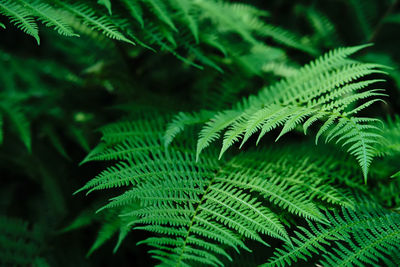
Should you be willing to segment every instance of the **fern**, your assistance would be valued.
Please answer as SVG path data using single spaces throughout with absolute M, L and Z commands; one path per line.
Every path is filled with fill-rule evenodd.
M 16 2 L 9 0 L 2 0 L 0 3 L 0 14 L 4 15 L 10 18 L 10 22 L 14 24 L 24 32 L 32 36 L 36 39 L 37 43 L 40 44 L 39 34 L 38 31 L 38 27 L 34 20 L 31 13 Z
M 94 0 L 90 1 L 0 0 L 0 26 L 3 41 L 0 45 L 0 164 L 2 185 L 0 189 L 0 238 L 0 266 L 48 266 L 61 262 L 68 266 L 91 265 L 179 266 L 286 266 L 307 265 L 330 266 L 398 266 L 400 262 L 399 245 L 399 127 L 397 94 L 400 81 L 395 23 L 399 22 L 396 1 L 292 1 L 246 2 L 219 0 Z M 111 240 L 113 257 L 106 252 Z M 33 224 L 14 218 L 17 214 Z M 362 42 L 377 44 L 357 45 Z
M 25 9 L 31 10 L 32 14 L 45 24 L 47 26 L 52 27 L 61 35 L 70 36 L 79 36 L 78 34 L 74 33 L 72 29 L 65 20 L 65 15 L 64 15 L 53 8 L 49 5 L 38 0 L 34 1 L 18 0 Z
M 123 35 L 123 34 L 119 32 L 116 25 L 106 16 L 100 16 L 100 17 L 96 15 L 94 10 L 84 4 L 76 4 L 72 5 L 61 2 L 57 2 L 59 5 L 79 18 L 83 20 L 83 23 L 90 25 L 92 28 L 101 32 L 110 39 L 114 39 L 126 42 L 132 44 L 136 44 Z
M 193 9 L 193 5 L 191 2 L 184 0 L 172 0 L 171 4 L 173 4 L 173 6 L 177 7 L 178 12 L 183 15 L 183 20 L 187 23 L 188 27 L 193 35 L 194 39 L 195 39 L 196 43 L 199 43 L 199 33 L 198 24 L 194 16 L 191 14 Z
M 132 203 L 140 202 L 140 208 L 123 216 L 133 216 L 139 218 L 128 222 L 135 229 L 145 230 L 162 235 L 158 237 L 151 237 L 141 242 L 154 247 L 153 256 L 168 264 L 189 264 L 193 262 L 215 265 L 222 265 L 219 255 L 232 258 L 224 249 L 220 248 L 220 244 L 237 249 L 241 248 L 248 249 L 240 236 L 266 244 L 260 235 L 267 235 L 283 240 L 287 243 L 291 242 L 280 217 L 273 210 L 282 208 L 289 214 L 320 222 L 327 223 L 325 217 L 312 200 L 317 199 L 323 202 L 348 206 L 353 205 L 345 195 L 326 183 L 317 180 L 312 185 L 306 183 L 308 176 L 317 176 L 321 168 L 330 168 L 329 163 L 324 167 L 325 161 L 310 162 L 298 159 L 288 160 L 289 152 L 260 151 L 248 152 L 245 156 L 237 155 L 226 161 L 217 161 L 213 153 L 204 155 L 197 162 L 194 154 L 183 145 L 173 145 L 166 152 L 156 134 L 158 127 L 153 127 L 153 135 L 142 121 L 122 123 L 109 127 L 104 136 L 118 136 L 124 132 L 132 132 L 132 135 L 119 140 L 110 147 L 120 150 L 120 154 L 112 154 L 108 157 L 100 157 L 106 160 L 124 160 L 116 165 L 108 168 L 77 191 L 88 190 L 88 192 L 125 186 L 132 187 L 123 194 L 114 198 L 100 210 L 130 207 Z M 138 146 L 125 141 L 135 137 L 143 143 Z M 93 155 L 102 155 L 110 148 L 100 147 Z M 271 158 L 266 162 L 260 157 L 266 153 Z M 141 149 L 149 145 L 153 147 L 142 154 Z M 308 198 L 302 193 L 306 190 L 313 192 Z M 89 160 L 97 160 L 97 156 L 91 156 Z M 116 140 L 105 138 L 106 142 Z M 119 142 L 127 146 L 120 147 Z M 158 143 L 159 151 L 154 147 Z
M 296 7 L 296 11 L 300 14 L 304 13 L 307 20 L 312 28 L 314 32 L 312 38 L 315 40 L 312 42 L 321 43 L 326 47 L 337 47 L 339 43 L 340 43 L 335 24 L 326 15 L 312 7 L 307 7 L 300 5 Z
M 141 6 L 137 1 L 123 0 L 123 2 L 126 7 L 134 19 L 139 22 L 139 23 L 142 28 L 144 27 L 143 12 Z
M 362 2 L 358 0 L 352 0 L 348 2 L 350 4 L 354 11 L 355 17 L 359 23 L 360 24 L 358 24 L 364 36 L 364 40 L 368 40 L 371 36 L 372 32 L 372 26 L 371 26 L 373 18 L 372 13 L 371 15 L 373 8 L 374 4 L 370 1 L 366 1 Z
M 400 145 L 398 141 L 399 140 L 400 132 L 400 118 L 397 116 L 393 118 L 388 118 L 386 122 L 385 121 L 385 126 L 383 130 L 383 134 L 386 138 L 379 144 L 378 149 L 379 153 L 382 154 L 390 155 L 394 156 L 400 152 Z
M 23 111 L 17 106 L 19 105 L 13 105 L 10 103 L 0 103 L 0 108 L 3 114 L 5 114 L 10 120 L 14 127 L 14 128 L 18 135 L 21 140 L 28 150 L 29 151 L 31 151 L 31 140 L 30 127 L 30 123 Z
M 328 228 L 326 225 L 310 224 L 308 228 L 300 227 L 296 234 L 296 238 L 293 239 L 294 247 L 285 246 L 283 249 L 277 249 L 273 257 L 263 266 L 286 266 L 299 259 L 306 260 L 314 253 L 320 253 L 324 259 L 319 263 L 324 266 L 357 266 L 367 264 L 378 266 L 380 261 L 391 262 L 387 254 L 399 248 L 398 238 L 399 230 L 398 220 L 399 214 L 386 211 L 378 207 L 365 206 L 361 206 L 355 211 L 343 209 L 342 214 L 334 213 L 326 213 L 331 224 Z
M 334 140 L 338 143 L 342 141 L 342 146 L 347 146 L 347 151 L 356 157 L 363 172 L 365 180 L 367 179 L 368 169 L 375 153 L 374 144 L 379 143 L 380 136 L 379 129 L 375 124 L 378 120 L 370 118 L 354 117 L 354 115 L 374 103 L 379 101 L 383 94 L 381 89 L 364 89 L 370 85 L 383 80 L 376 80 L 356 81 L 361 77 L 382 72 L 379 65 L 357 62 L 345 58 L 365 46 L 354 47 L 338 49 L 330 52 L 300 69 L 297 74 L 262 90 L 256 97 L 251 97 L 236 108 L 218 113 L 204 126 L 199 135 L 197 150 L 197 155 L 213 141 L 217 139 L 222 131 L 226 129 L 220 154 L 220 158 L 227 149 L 235 143 L 241 140 L 241 147 L 253 134 L 260 131 L 257 143 L 265 134 L 278 127 L 283 127 L 277 139 L 303 124 L 305 134 L 308 128 L 320 120 L 324 121 L 316 136 L 316 143 L 322 134 L 326 134 L 326 141 Z M 352 107 L 353 103 L 370 98 L 366 102 L 358 106 Z M 167 139 L 172 137 L 166 136 Z
M 161 21 L 162 21 L 169 26 L 174 30 L 177 31 L 177 29 L 172 21 L 172 20 L 168 14 L 167 8 L 163 3 L 162 1 L 156 0 L 150 0 L 145 2 L 150 6 L 153 11 Z
M 97 12 L 96 8 L 79 1 L 75 3 L 53 1 L 51 5 L 43 0 L 28 1 L 24 0 L 18 0 L 18 4 L 13 4 L 9 1 L 4 0 L 4 16 L 13 17 L 10 13 L 12 8 L 25 13 L 21 14 L 19 18 L 15 18 L 11 22 L 18 23 L 22 29 L 35 37 L 39 41 L 38 26 L 34 19 L 41 21 L 46 25 L 55 29 L 59 34 L 69 36 L 80 36 L 74 31 L 99 39 L 103 36 L 132 44 L 136 43 L 146 48 L 154 50 L 153 45 L 159 46 L 162 50 L 166 50 L 183 61 L 197 67 L 202 68 L 198 63 L 187 59 L 193 54 L 198 62 L 204 65 L 209 66 L 223 72 L 222 68 L 210 57 L 204 55 L 203 49 L 198 46 L 204 44 L 211 46 L 217 45 L 219 49 L 230 43 L 232 34 L 237 34 L 253 45 L 259 47 L 263 45 L 259 38 L 271 37 L 279 43 L 313 54 L 317 53 L 315 49 L 303 43 L 297 35 L 279 27 L 267 24 L 262 20 L 269 14 L 248 5 L 233 3 L 231 4 L 208 0 L 194 2 L 186 0 L 155 1 L 122 1 L 130 16 L 119 19 Z M 155 20 L 145 24 L 143 16 L 149 12 L 154 13 Z M 97 1 L 106 8 L 111 16 L 111 1 Z M 188 55 L 183 55 L 177 52 L 177 38 Z M 192 38 L 186 38 L 186 28 L 190 31 Z M 231 55 L 235 54 L 237 50 L 231 50 Z M 6 12 L 6 3 L 10 6 Z M 18 12 L 14 12 L 14 17 L 18 15 Z M 211 17 L 212 25 L 208 24 Z M 198 31 L 202 26 L 202 32 Z M 214 36 L 211 41 L 210 35 Z M 225 55 L 228 50 L 224 49 Z M 216 41 L 216 37 L 221 40 Z
M 106 7 L 110 15 L 112 15 L 111 1 L 109 0 L 98 0 L 98 4 L 102 5 Z

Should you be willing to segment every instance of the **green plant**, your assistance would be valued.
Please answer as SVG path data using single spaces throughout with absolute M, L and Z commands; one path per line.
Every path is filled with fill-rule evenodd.
M 217 0 L 120 0 L 116 1 L 0 0 L 0 33 L 4 41 L 0 46 L 0 165 L 4 185 L 0 190 L 1 229 L 0 234 L 0 263 L 6 265 L 61 265 L 176 266 L 285 266 L 311 264 L 326 266 L 396 266 L 400 263 L 399 222 L 399 105 L 398 40 L 394 38 L 399 9 L 395 0 L 373 1 L 269 1 L 236 2 Z M 116 235 L 116 245 L 109 248 L 109 241 Z M 32 221 L 33 228 L 21 221 Z

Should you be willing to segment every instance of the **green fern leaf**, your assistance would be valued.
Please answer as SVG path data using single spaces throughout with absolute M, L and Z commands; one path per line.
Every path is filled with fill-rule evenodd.
M 100 0 L 96 1 L 99 2 L 97 3 L 106 7 L 110 15 L 112 15 L 111 5 L 111 1 L 109 0 Z
M 254 134 L 260 131 L 257 143 L 267 133 L 279 127 L 283 127 L 276 140 L 299 126 L 303 126 L 304 132 L 318 121 L 324 121 L 316 136 L 316 141 L 327 132 L 330 137 L 342 137 L 337 140 L 343 142 L 343 146 L 348 146 L 347 151 L 355 157 L 359 163 L 365 179 L 367 178 L 368 169 L 375 154 L 374 145 L 380 142 L 379 132 L 372 132 L 378 129 L 372 125 L 375 121 L 374 119 L 353 117 L 358 113 L 372 104 L 383 100 L 379 98 L 386 96 L 381 89 L 369 89 L 368 86 L 383 81 L 379 79 L 358 81 L 359 78 L 373 74 L 386 74 L 380 70 L 383 66 L 375 64 L 361 63 L 345 58 L 349 55 L 366 46 L 342 48 L 329 52 L 299 70 L 297 74 L 262 90 L 256 97 L 250 97 L 235 109 L 217 113 L 203 128 L 200 133 L 198 142 L 197 155 L 214 140 L 218 139 L 222 131 L 226 129 L 220 154 L 220 158 L 233 144 L 242 140 L 240 147 Z M 357 106 L 357 102 L 366 101 Z M 339 127 L 333 127 L 338 123 Z
M 321 170 L 337 169 L 331 162 L 317 157 L 313 160 L 300 160 L 296 157 L 290 158 L 291 150 L 269 151 L 255 151 L 235 156 L 228 160 L 215 160 L 215 153 L 205 154 L 196 160 L 196 156 L 190 148 L 178 143 L 171 144 L 166 152 L 161 137 L 151 133 L 150 127 L 147 135 L 137 135 L 139 147 L 155 146 L 144 154 L 130 153 L 136 147 L 135 143 L 126 143 L 134 137 L 128 135 L 114 143 L 110 143 L 107 148 L 131 156 L 121 157 L 122 161 L 107 169 L 91 180 L 77 192 L 85 190 L 89 193 L 96 190 L 129 186 L 128 190 L 116 197 L 98 211 L 121 209 L 140 202 L 140 208 L 120 215 L 138 218 L 126 222 L 134 229 L 149 231 L 156 235 L 140 242 L 155 247 L 149 252 L 166 264 L 175 264 L 189 265 L 195 262 L 214 265 L 222 265 L 219 257 L 232 258 L 221 244 L 232 248 L 237 251 L 241 248 L 248 250 L 240 236 L 268 245 L 262 238 L 266 235 L 291 243 L 290 239 L 280 218 L 274 210 L 278 209 L 287 213 L 324 224 L 329 223 L 315 203 L 314 199 L 327 203 L 339 204 L 349 208 L 353 206 L 348 197 L 332 187 L 328 181 L 320 178 Z M 104 134 L 109 136 L 122 130 L 128 132 L 138 132 L 140 127 L 146 127 L 141 120 L 136 122 L 117 124 L 105 128 Z M 193 118 L 183 113 L 177 117 L 177 124 L 191 122 Z M 152 132 L 157 133 L 164 127 L 154 127 Z M 316 179 L 315 183 L 309 183 L 309 177 Z M 126 144 L 124 148 L 119 148 L 120 144 Z M 304 191 L 312 192 L 305 196 Z M 160 149 L 154 149 L 157 144 Z
M 207 122 L 205 127 L 201 131 L 199 134 L 199 138 L 198 140 L 196 154 L 196 158 L 198 158 L 202 150 L 208 146 L 213 141 L 219 137 L 219 133 L 231 123 L 235 120 L 239 112 L 233 110 L 220 113 L 217 114 Z
M 141 7 L 139 3 L 137 1 L 127 0 L 122 0 L 124 4 L 130 13 L 133 18 L 138 21 L 142 28 L 144 28 L 143 12 Z
M 178 31 L 173 22 L 172 19 L 169 14 L 170 12 L 167 11 L 167 7 L 162 1 L 156 0 L 146 0 L 148 1 L 143 1 L 148 5 L 149 5 L 154 12 L 158 17 L 158 18 L 169 26 L 175 31 Z
M 40 40 L 38 32 L 38 27 L 31 13 L 26 9 L 17 3 L 13 1 L 9 0 L 0 0 L 0 14 L 4 15 L 9 17 L 11 23 L 15 25 L 19 28 L 24 32 L 32 36 L 36 39 L 37 43 L 40 44 Z
M 32 15 L 34 15 L 38 20 L 43 22 L 46 26 L 50 27 L 54 27 L 54 28 L 60 35 L 71 36 L 79 36 L 78 34 L 74 33 L 72 29 L 65 20 L 63 16 L 65 16 L 61 12 L 56 10 L 49 5 L 38 0 L 34 1 L 18 0 L 25 9 L 29 9 Z
M 196 43 L 199 43 L 199 31 L 197 22 L 195 18 L 191 15 L 191 11 L 194 4 L 190 1 L 184 0 L 172 0 L 171 2 L 183 16 L 183 20 L 187 23 L 188 27 L 193 35 L 194 39 L 195 39 Z
M 167 125 L 167 128 L 164 135 L 164 147 L 168 147 L 179 133 L 183 131 L 186 126 L 194 125 L 205 122 L 206 121 L 213 115 L 213 113 L 209 111 L 200 111 L 199 113 L 191 114 L 182 112 L 174 116 L 173 120 Z
M 94 29 L 99 31 L 109 38 L 126 42 L 134 45 L 135 43 L 125 37 L 122 33 L 118 31 L 118 26 L 113 23 L 107 16 L 97 16 L 95 11 L 89 7 L 84 4 L 68 4 L 58 1 L 56 3 L 72 14 L 76 16 L 81 19 L 84 23 L 88 25 Z
M 30 123 L 28 119 L 19 106 L 10 104 L 11 103 L 6 103 L 4 104 L 0 103 L 0 107 L 9 119 L 18 135 L 21 140 L 28 150 L 30 153 L 32 149 L 31 146 Z
M 286 245 L 283 249 L 277 249 L 274 255 L 264 266 L 282 266 L 289 265 L 299 259 L 306 260 L 314 253 L 321 253 L 325 259 L 320 263 L 324 266 L 353 266 L 362 265 L 365 263 L 377 265 L 378 259 L 387 258 L 382 252 L 391 251 L 386 248 L 398 248 L 400 245 L 398 241 L 398 236 L 400 233 L 398 221 L 399 215 L 393 212 L 387 212 L 379 208 L 361 205 L 356 211 L 343 209 L 342 214 L 334 213 L 333 214 L 327 213 L 330 222 L 329 226 L 310 223 L 308 228 L 301 227 L 295 233 L 297 237 L 293 239 L 294 247 L 290 247 Z M 331 250 L 332 246 L 338 247 Z M 342 242 L 333 242 L 337 240 Z

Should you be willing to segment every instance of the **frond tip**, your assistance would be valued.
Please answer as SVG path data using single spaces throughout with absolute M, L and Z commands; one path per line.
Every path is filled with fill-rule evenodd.
M 16 26 L 24 32 L 32 36 L 36 39 L 37 43 L 40 44 L 40 40 L 39 36 L 38 27 L 31 13 L 25 8 L 19 4 L 15 1 L 11 0 L 0 0 L 0 14 L 7 16 L 10 20 L 10 22 Z

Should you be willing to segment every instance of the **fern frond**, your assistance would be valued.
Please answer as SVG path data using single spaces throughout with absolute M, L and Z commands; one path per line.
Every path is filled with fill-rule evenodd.
M 372 145 L 380 142 L 380 136 L 378 127 L 374 126 L 376 119 L 355 117 L 353 116 L 387 95 L 381 93 L 381 89 L 371 89 L 367 87 L 383 80 L 376 79 L 374 80 L 356 81 L 360 78 L 373 74 L 382 74 L 382 65 L 361 63 L 346 59 L 347 56 L 366 46 L 359 46 L 331 51 L 300 69 L 297 74 L 262 90 L 256 97 L 250 97 L 235 109 L 217 113 L 201 130 L 198 141 L 197 155 L 213 141 L 219 138 L 221 132 L 226 129 L 220 154 L 220 158 L 227 149 L 237 142 L 242 141 L 241 147 L 253 134 L 260 131 L 257 142 L 267 133 L 279 127 L 283 127 L 277 139 L 303 124 L 305 133 L 309 127 L 319 121 L 324 121 L 316 136 L 316 142 L 322 134 L 328 133 L 327 141 L 337 138 L 338 142 L 343 141 L 343 146 L 349 145 L 347 149 L 350 154 L 354 155 L 363 171 L 366 180 L 369 166 L 376 153 Z M 357 102 L 366 101 L 357 106 Z
M 164 135 L 164 146 L 167 147 L 170 145 L 177 135 L 185 129 L 185 127 L 198 124 L 207 121 L 213 114 L 212 112 L 208 111 L 201 111 L 201 112 L 193 114 L 185 113 L 181 112 L 175 116 L 174 117 L 171 122 L 167 125 L 167 128 Z
M 148 137 L 141 135 L 136 136 L 142 146 L 156 144 L 160 149 L 153 148 L 146 151 L 145 155 L 133 154 L 129 157 L 122 157 L 123 161 L 107 169 L 91 180 L 77 192 L 85 190 L 89 193 L 95 190 L 127 186 L 131 188 L 113 199 L 98 211 L 126 208 L 139 201 L 141 207 L 133 211 L 128 211 L 120 216 L 133 216 L 137 218 L 126 222 L 136 230 L 144 230 L 152 232 L 156 235 L 140 242 L 155 247 L 151 252 L 154 256 L 163 255 L 159 259 L 166 264 L 175 264 L 189 265 L 194 262 L 215 265 L 220 265 L 220 256 L 230 259 L 230 255 L 221 245 L 225 245 L 237 251 L 241 248 L 248 250 L 241 237 L 254 240 L 265 245 L 264 235 L 279 239 L 290 244 L 290 239 L 282 223 L 282 219 L 275 210 L 284 210 L 289 214 L 322 223 L 327 224 L 327 219 L 317 206 L 314 200 L 351 207 L 352 203 L 347 196 L 330 185 L 330 178 L 323 180 L 322 170 L 336 169 L 336 165 L 325 159 L 305 160 L 300 158 L 291 158 L 291 150 L 272 151 L 255 151 L 233 157 L 229 160 L 217 160 L 214 153 L 207 153 L 196 160 L 196 156 L 191 149 L 183 149 L 179 143 L 173 144 L 165 152 L 163 143 L 156 141 L 156 135 L 149 133 Z M 141 121 L 116 125 L 103 132 L 107 135 L 123 130 L 136 132 Z M 131 135 L 108 147 L 115 150 L 121 143 L 126 145 L 125 150 L 135 149 L 135 144 L 125 143 L 133 137 Z M 193 118 L 181 114 L 179 118 L 190 122 Z M 152 132 L 159 132 L 156 126 Z M 310 183 L 310 177 L 316 180 Z M 312 192 L 306 196 L 305 191 Z
M 125 37 L 122 33 L 118 31 L 118 26 L 114 24 L 112 20 L 108 17 L 104 15 L 102 16 L 98 16 L 95 11 L 88 6 L 84 4 L 80 3 L 74 4 L 68 4 L 60 1 L 56 1 L 58 5 L 62 7 L 65 10 L 69 12 L 82 20 L 86 24 L 94 29 L 99 31 L 109 38 L 126 42 L 134 45 L 135 43 Z
M 141 7 L 139 3 L 136 1 L 126 0 L 122 0 L 122 1 L 128 10 L 131 15 L 135 20 L 139 22 L 140 25 L 143 29 L 144 25 L 143 12 Z
M 108 11 L 111 17 L 112 14 L 112 8 L 111 1 L 109 0 L 98 0 L 98 2 L 97 0 L 98 4 L 102 5 L 107 8 Z
M 323 46 L 330 47 L 337 46 L 339 42 L 339 38 L 338 38 L 335 25 L 333 23 L 326 15 L 312 7 L 307 7 L 302 5 L 296 6 L 296 11 L 300 13 L 304 13 L 309 23 L 313 29 L 314 33 L 312 37 L 318 43 L 322 42 Z
M 257 193 L 267 199 L 274 205 L 281 206 L 297 215 L 315 219 L 320 221 L 325 219 L 312 203 L 296 194 L 296 186 L 289 187 L 283 180 L 278 182 L 278 178 L 272 183 L 258 177 L 263 174 L 267 176 L 272 167 L 271 164 L 262 166 L 258 172 L 252 172 L 254 161 L 249 160 L 250 164 L 247 170 L 241 165 L 244 158 L 236 158 L 232 161 L 225 163 L 214 161 L 208 168 L 205 164 L 206 157 L 202 157 L 197 164 L 193 159 L 187 162 L 195 165 L 180 168 L 187 171 L 181 173 L 173 169 L 163 172 L 157 171 L 148 173 L 153 178 L 149 181 L 144 180 L 134 188 L 113 199 L 105 208 L 111 208 L 128 205 L 137 199 L 141 201 L 143 208 L 128 214 L 142 217 L 141 219 L 131 222 L 135 225 L 161 225 L 159 226 L 140 226 L 136 229 L 148 230 L 172 237 L 161 241 L 182 249 L 169 248 L 175 253 L 168 255 L 169 260 L 183 260 L 192 253 L 185 248 L 190 245 L 189 238 L 193 235 L 195 240 L 202 240 L 202 244 L 195 243 L 196 246 L 209 247 L 214 245 L 206 245 L 204 238 L 200 239 L 194 236 L 198 234 L 205 235 L 208 230 L 200 230 L 206 222 L 211 222 L 228 226 L 232 230 L 247 237 L 264 243 L 257 233 L 267 234 L 282 239 L 287 240 L 286 232 L 275 215 L 249 194 L 245 191 Z M 179 153 L 172 150 L 168 155 L 164 156 L 166 161 L 169 157 L 183 158 Z M 218 232 L 210 234 L 210 238 L 221 241 L 223 233 Z M 159 240 L 157 237 L 141 242 L 151 245 L 156 245 Z M 222 243 L 232 244 L 232 238 Z M 187 172 L 193 167 L 197 169 L 191 173 Z M 200 167 L 206 168 L 204 172 L 200 172 Z M 181 165 L 182 159 L 174 164 Z M 208 253 L 202 256 L 209 258 Z M 170 162 L 165 168 L 172 166 Z M 156 166 L 161 166 L 159 160 Z M 171 228 L 168 224 L 176 226 Z M 205 181 L 203 177 L 209 177 Z M 234 244 L 240 242 L 235 240 Z M 176 257 L 175 252 L 180 256 Z M 141 171 L 146 171 L 147 167 Z M 210 171 L 206 170 L 211 167 Z
M 317 49 L 313 47 L 309 44 L 302 44 L 305 43 L 301 41 L 300 37 L 289 31 L 277 26 L 268 25 L 264 25 L 257 30 L 257 33 L 261 36 L 265 37 L 269 37 L 276 41 L 278 43 L 303 51 L 312 55 L 318 55 L 319 53 Z
M 197 44 L 198 42 L 199 44 L 199 27 L 198 23 L 196 19 L 193 15 L 192 13 L 194 13 L 193 8 L 193 4 L 191 1 L 183 0 L 172 0 L 171 3 L 178 11 L 179 15 L 183 15 L 183 19 L 187 24 L 187 26 L 190 30 Z
M 31 145 L 30 122 L 27 117 L 21 109 L 21 108 L 18 104 L 6 103 L 1 103 L 0 101 L 0 109 L 8 118 L 12 124 L 19 137 L 30 153 L 32 149 Z
M 243 14 L 238 14 L 238 10 L 234 5 L 217 1 L 206 1 L 202 0 L 200 1 L 195 1 L 194 4 L 200 8 L 205 15 L 214 21 L 221 31 L 229 31 L 234 32 L 238 34 L 245 40 L 253 44 L 257 42 L 254 37 L 251 33 L 251 29 L 249 29 L 249 25 L 244 20 Z M 246 14 L 249 16 L 254 17 L 254 15 Z
M 137 182 L 134 176 L 136 173 L 134 170 L 132 162 L 124 163 L 126 162 L 122 162 L 114 166 L 108 168 L 94 178 L 89 181 L 85 186 L 75 192 L 74 194 L 78 193 L 84 190 L 88 190 L 87 194 L 95 190 L 117 187 L 121 187 L 123 185 L 127 186 L 131 184 L 136 184 Z
M 26 9 L 22 6 L 14 1 L 10 0 L 0 0 L 0 14 L 7 16 L 10 20 L 10 22 L 19 28 L 24 32 L 32 36 L 36 39 L 37 43 L 40 44 L 40 40 L 38 31 L 38 27 L 34 19 L 33 14 Z
M 53 27 L 60 35 L 71 36 L 79 36 L 78 34 L 74 33 L 71 27 L 68 23 L 64 18 L 65 15 L 61 12 L 56 10 L 49 5 L 39 0 L 34 1 L 18 0 L 24 8 L 30 10 L 33 15 L 40 21 L 42 21 L 45 25 L 49 27 Z
M 361 30 L 363 35 L 364 41 L 367 40 L 371 37 L 372 33 L 373 14 L 374 10 L 376 10 L 376 6 L 374 2 L 368 0 L 366 1 L 355 0 L 351 0 L 347 3 L 349 3 L 353 10 L 359 26 Z
M 397 240 L 400 233 L 400 225 L 398 224 L 399 214 L 392 212 L 387 212 L 380 208 L 369 207 L 361 205 L 355 211 L 343 209 L 341 214 L 337 213 L 326 213 L 331 225 L 309 224 L 309 228 L 299 227 L 299 231 L 295 232 L 297 238 L 293 238 L 294 247 L 290 247 L 286 245 L 283 249 L 277 249 L 274 255 L 264 266 L 285 266 L 291 264 L 299 259 L 306 260 L 315 253 L 321 253 L 325 259 L 320 263 L 324 266 L 344 266 L 363 265 L 364 263 L 376 265 L 379 261 L 388 257 L 381 252 L 388 252 L 387 248 L 398 248 L 400 245 Z M 335 244 L 337 248 L 331 250 Z
M 144 141 L 139 138 L 130 138 L 125 141 L 112 147 L 103 147 L 94 153 L 89 154 L 82 162 L 81 164 L 90 161 L 120 160 L 127 159 L 134 157 L 145 156 L 148 152 L 153 150 L 155 151 L 160 149 L 160 142 L 157 138 L 156 140 L 149 137 L 149 141 Z
M 85 256 L 88 257 L 95 251 L 100 247 L 107 241 L 113 237 L 118 232 L 118 237 L 117 242 L 114 248 L 113 253 L 115 253 L 118 249 L 130 230 L 130 228 L 126 222 L 136 218 L 133 216 L 129 216 L 122 217 L 118 216 L 118 210 L 108 210 L 106 214 L 103 214 L 103 216 L 100 229 L 99 228 L 98 234 L 94 242 Z M 129 207 L 129 210 L 134 210 L 139 207 L 134 204 Z
M 385 138 L 377 147 L 378 153 L 381 155 L 394 156 L 400 153 L 400 142 L 399 144 L 400 136 L 400 119 L 397 115 L 393 118 L 388 118 L 385 123 L 383 129 L 383 135 Z
M 150 0 L 146 1 L 143 1 L 148 5 L 149 5 L 158 18 L 169 26 L 175 31 L 178 31 L 173 22 L 172 19 L 169 14 L 171 12 L 168 12 L 167 7 L 162 1 L 158 0 Z
M 233 110 L 224 112 L 218 113 L 210 119 L 210 121 L 206 123 L 206 125 L 199 134 L 199 140 L 198 138 L 196 157 L 198 160 L 201 151 L 210 145 L 210 143 L 219 138 L 220 132 L 224 129 L 236 119 L 240 112 Z

